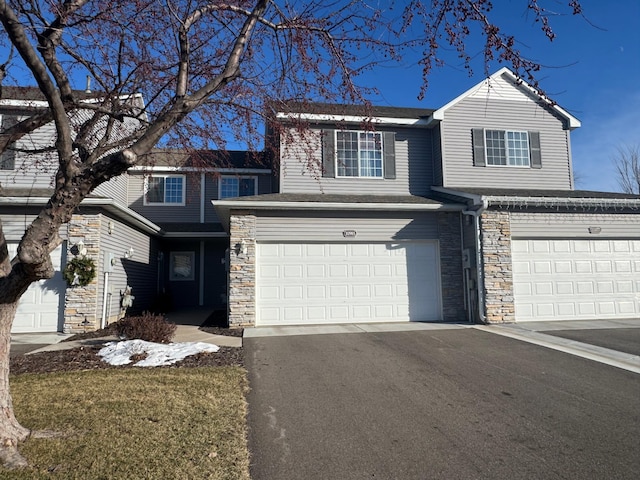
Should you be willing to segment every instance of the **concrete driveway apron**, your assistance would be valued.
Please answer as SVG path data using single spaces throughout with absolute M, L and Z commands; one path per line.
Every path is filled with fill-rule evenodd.
M 399 332 L 366 331 L 356 327 L 345 330 L 359 333 L 277 336 L 244 339 L 251 390 L 249 394 L 249 439 L 252 479 L 440 479 L 444 478 L 531 479 L 635 478 L 640 468 L 640 443 L 640 375 L 625 370 L 465 326 L 435 326 L 427 329 Z

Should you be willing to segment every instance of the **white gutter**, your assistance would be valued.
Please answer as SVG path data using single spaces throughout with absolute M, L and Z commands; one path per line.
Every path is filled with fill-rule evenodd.
M 329 122 L 336 123 L 340 122 L 355 123 L 368 123 L 384 125 L 402 125 L 418 127 L 420 126 L 425 127 L 429 126 L 429 122 L 423 118 L 378 117 L 373 117 L 358 115 L 354 115 L 299 113 L 286 113 L 280 112 L 275 116 L 279 119 L 294 120 L 301 120 L 317 122 Z
M 91 206 L 102 207 L 109 211 L 118 215 L 119 217 L 128 219 L 132 223 L 148 233 L 157 233 L 161 231 L 161 228 L 141 215 L 132 210 L 117 203 L 113 199 L 97 198 L 85 198 L 80 205 L 85 206 Z M 0 197 L 0 205 L 41 206 L 46 205 L 51 197 Z

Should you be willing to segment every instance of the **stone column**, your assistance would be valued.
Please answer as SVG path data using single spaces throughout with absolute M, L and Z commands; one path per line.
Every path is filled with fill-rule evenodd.
M 461 248 L 460 213 L 438 213 L 438 231 L 440 262 L 442 297 L 443 320 L 451 322 L 458 321 L 467 321 L 464 307 L 464 293 L 462 259 Z
M 230 218 L 230 233 L 229 288 L 228 321 L 230 327 L 255 326 L 256 311 L 256 216 L 248 212 L 234 212 Z
M 515 321 L 511 248 L 510 213 L 503 211 L 496 211 L 486 210 L 481 217 L 481 233 L 484 279 L 484 287 L 486 318 L 487 323 L 507 323 Z
M 73 247 L 81 241 L 86 249 L 86 256 L 90 258 L 95 262 L 97 269 L 96 278 L 89 284 L 85 286 L 67 286 L 65 296 L 64 322 L 63 333 L 79 333 L 99 329 L 99 321 L 97 309 L 98 305 L 98 289 L 102 267 L 100 263 L 100 237 L 101 215 L 75 214 L 68 225 L 68 232 L 67 259 L 76 257 L 72 251 Z

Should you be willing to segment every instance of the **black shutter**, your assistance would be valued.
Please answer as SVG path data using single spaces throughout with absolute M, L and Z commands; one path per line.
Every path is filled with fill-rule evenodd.
M 16 144 L 14 143 L 8 145 L 5 151 L 0 154 L 0 170 L 15 170 L 15 159 L 16 153 L 14 149 Z M 1 124 L 0 126 L 3 131 L 8 128 L 9 128 L 18 123 L 18 117 L 12 115 L 8 115 L 4 114 L 6 115 L 1 115 Z
M 542 168 L 541 159 L 540 137 L 539 132 L 533 131 L 528 132 L 530 149 L 531 162 L 530 164 L 531 168 L 536 168 L 538 169 Z
M 383 141 L 384 175 L 384 179 L 396 179 L 395 149 L 395 132 L 383 132 Z
M 483 129 L 472 129 L 473 156 L 474 162 L 474 166 L 484 167 L 486 166 L 485 153 L 485 138 Z
M 322 177 L 335 178 L 335 139 L 334 130 L 322 130 Z

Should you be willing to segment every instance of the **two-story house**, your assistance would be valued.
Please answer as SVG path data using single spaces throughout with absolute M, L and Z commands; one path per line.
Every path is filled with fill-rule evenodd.
M 213 203 L 230 237 L 229 325 L 274 325 L 410 321 L 456 321 L 499 322 L 609 318 L 632 318 L 640 316 L 640 200 L 637 196 L 575 190 L 573 186 L 570 132 L 581 125 L 575 117 L 540 94 L 504 68 L 445 105 L 435 110 L 285 103 L 276 107 L 277 124 L 270 128 L 279 147 L 277 193 L 217 201 Z
M 226 310 L 227 285 L 226 254 L 230 239 L 221 226 L 211 203 L 212 199 L 267 193 L 271 191 L 272 175 L 264 154 L 245 152 L 193 152 L 159 149 L 142 158 L 142 164 L 125 174 L 99 186 L 80 206 L 70 222 L 62 226 L 59 233 L 64 242 L 51 254 L 56 271 L 54 278 L 33 284 L 21 299 L 11 332 L 75 332 L 99 328 L 121 317 L 126 312 L 135 313 L 150 309 L 161 311 L 198 307 Z M 10 255 L 14 256 L 19 241 L 25 230 L 51 195 L 57 162 L 53 154 L 28 154 L 27 151 L 51 145 L 55 137 L 54 125 L 48 124 L 22 139 L 2 155 L 0 166 L 0 213 Z M 4 87 L 0 107 L 0 119 L 3 128 L 48 106 L 38 89 Z M 68 286 L 61 274 L 68 259 L 83 255 L 93 259 L 97 267 L 96 279 L 86 286 Z M 78 93 L 82 99 L 99 98 L 100 93 Z M 133 96 L 133 101 L 142 103 L 141 96 Z

